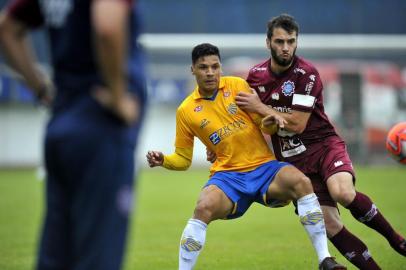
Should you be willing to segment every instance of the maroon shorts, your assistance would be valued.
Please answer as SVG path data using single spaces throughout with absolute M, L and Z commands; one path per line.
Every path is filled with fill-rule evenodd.
M 335 207 L 337 207 L 337 203 L 333 200 L 328 191 L 326 183 L 327 179 L 334 174 L 340 172 L 348 172 L 353 175 L 353 180 L 355 183 L 355 175 L 351 161 L 346 149 L 345 143 L 338 137 L 330 137 L 325 139 L 322 143 L 309 147 L 310 153 L 303 157 L 294 161 L 289 161 L 310 178 L 315 192 L 321 205 L 325 205 Z

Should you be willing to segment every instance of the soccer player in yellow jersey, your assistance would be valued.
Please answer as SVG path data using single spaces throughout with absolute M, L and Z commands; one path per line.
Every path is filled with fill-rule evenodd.
M 173 170 L 185 170 L 190 166 L 193 153 L 194 137 L 198 137 L 210 150 L 216 153 L 217 158 L 211 168 L 210 178 L 202 190 L 192 218 L 188 222 L 181 237 L 179 257 L 179 270 L 188 270 L 192 269 L 205 242 L 207 225 L 216 219 L 235 218 L 242 216 L 254 201 L 270 207 L 292 200 L 297 201 L 300 220 L 309 235 L 318 256 L 320 269 L 347 269 L 332 258 L 329 253 L 323 215 L 309 179 L 294 167 L 287 163 L 277 161 L 268 147 L 260 131 L 261 119 L 257 115 L 245 113 L 235 105 L 235 96 L 241 91 L 250 92 L 248 84 L 242 79 L 235 77 L 221 77 L 220 53 L 216 46 L 205 43 L 195 47 L 192 52 L 192 72 L 197 82 L 197 87 L 179 106 L 176 116 L 176 128 L 175 153 L 167 156 L 158 151 L 149 151 L 146 156 L 150 167 L 161 166 Z M 268 124 L 262 129 L 270 133 L 275 132 L 278 124 L 282 128 L 285 119 L 278 117 L 271 117 L 261 122 Z

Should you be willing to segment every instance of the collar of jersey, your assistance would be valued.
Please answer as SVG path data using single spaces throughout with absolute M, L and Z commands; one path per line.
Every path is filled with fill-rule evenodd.
M 220 79 L 219 86 L 218 90 L 214 93 L 212 97 L 208 98 L 204 97 L 202 97 L 198 90 L 198 86 L 197 85 L 193 92 L 193 99 L 197 100 L 198 99 L 202 99 L 209 100 L 213 101 L 216 97 L 219 91 L 219 90 L 223 90 L 225 86 L 225 83 L 224 78 L 221 77 Z

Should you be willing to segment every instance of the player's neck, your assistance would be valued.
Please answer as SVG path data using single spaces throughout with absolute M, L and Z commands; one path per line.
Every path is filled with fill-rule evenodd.
M 213 97 L 213 96 L 217 91 L 217 89 L 210 90 L 204 89 L 199 88 L 199 92 L 202 98 L 209 98 Z
M 284 72 L 285 71 L 290 68 L 293 63 L 293 61 L 287 66 L 283 66 L 279 65 L 276 63 L 274 62 L 276 61 L 271 61 L 270 68 L 272 72 L 276 74 L 280 74 Z

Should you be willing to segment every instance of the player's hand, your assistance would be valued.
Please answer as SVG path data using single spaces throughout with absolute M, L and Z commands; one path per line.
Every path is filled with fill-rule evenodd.
M 54 98 L 55 92 L 55 87 L 51 80 L 45 80 L 41 86 L 39 88 L 35 89 L 34 88 L 34 93 L 37 99 L 40 104 L 45 106 L 48 107 L 51 105 Z
M 151 167 L 161 166 L 163 165 L 164 157 L 163 153 L 158 151 L 148 151 L 146 156 L 149 167 L 153 168 Z
M 251 93 L 243 92 L 239 92 L 235 98 L 236 104 L 243 110 L 247 112 L 259 113 L 259 109 L 263 104 L 260 99 L 255 90 L 251 88 Z
M 109 89 L 103 87 L 99 87 L 93 90 L 92 95 L 102 106 L 110 110 L 121 120 L 128 125 L 135 123 L 138 119 L 140 112 L 140 108 L 138 99 L 133 95 L 127 92 L 123 95 L 117 98 L 113 97 L 113 95 Z
M 271 127 L 269 126 L 275 125 L 279 128 L 284 128 L 287 123 L 287 122 L 283 117 L 276 114 L 272 114 L 274 115 L 269 115 L 263 118 L 262 121 L 262 126 L 267 127 Z
M 45 106 L 48 107 L 50 106 L 54 98 L 55 94 L 55 86 L 51 79 L 46 71 L 42 70 L 39 66 L 36 69 L 39 78 L 39 84 L 35 85 L 32 85 L 33 92 L 36 97 L 36 98 L 40 104 Z
M 215 152 L 210 150 L 211 149 L 206 148 L 206 157 L 207 161 L 211 162 L 209 163 L 214 163 L 216 161 L 217 157 Z

